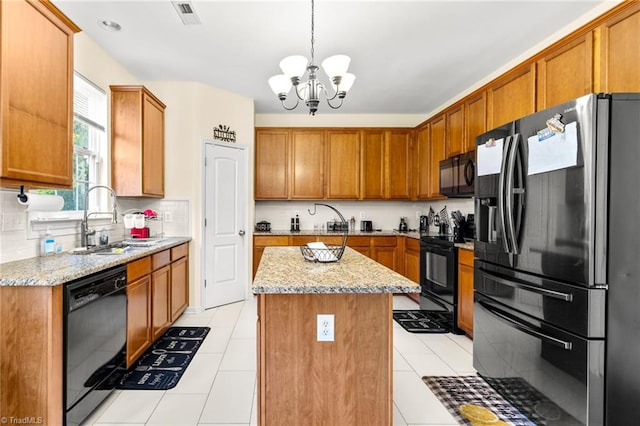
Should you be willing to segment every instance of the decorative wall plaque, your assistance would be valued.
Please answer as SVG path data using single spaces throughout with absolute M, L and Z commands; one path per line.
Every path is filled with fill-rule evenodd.
M 229 126 L 226 126 L 221 124 L 217 127 L 218 128 L 214 127 L 213 132 L 213 138 L 219 140 L 227 142 L 231 142 L 236 143 L 236 131 L 230 130 Z

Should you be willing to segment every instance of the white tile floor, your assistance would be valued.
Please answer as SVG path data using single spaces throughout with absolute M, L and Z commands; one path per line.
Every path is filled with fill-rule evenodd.
M 97 426 L 124 425 L 174 425 L 185 426 L 208 425 L 257 425 L 256 402 L 256 304 L 254 299 L 209 310 L 199 314 L 184 314 L 175 325 L 194 326 L 210 326 L 211 330 L 192 362 L 176 387 L 167 391 L 117 391 L 100 406 L 84 424 Z M 472 341 L 464 336 L 448 334 L 410 334 L 394 322 L 393 394 L 394 398 L 393 426 L 417 425 L 442 426 L 458 424 L 421 380 L 423 375 L 462 375 L 475 373 L 472 364 Z M 418 305 L 405 296 L 394 296 L 394 309 L 416 309 Z

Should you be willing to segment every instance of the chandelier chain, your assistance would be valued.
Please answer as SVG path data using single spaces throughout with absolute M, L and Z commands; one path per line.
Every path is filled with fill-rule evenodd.
M 310 64 L 314 64 L 314 0 L 311 0 L 311 60 Z

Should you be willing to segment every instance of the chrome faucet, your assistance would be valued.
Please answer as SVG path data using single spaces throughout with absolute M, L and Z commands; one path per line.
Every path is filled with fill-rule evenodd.
M 81 225 L 81 244 L 85 247 L 89 247 L 89 242 L 88 240 L 90 235 L 95 235 L 96 231 L 94 230 L 89 230 L 88 223 L 88 217 L 93 214 L 110 214 L 107 212 L 96 212 L 88 213 L 88 207 L 89 193 L 93 190 L 99 188 L 103 188 L 111 192 L 113 209 L 111 213 L 112 215 L 112 223 L 118 223 L 117 216 L 117 207 L 116 194 L 114 190 L 110 187 L 105 185 L 96 185 L 89 188 L 85 194 L 84 213 L 83 219 Z

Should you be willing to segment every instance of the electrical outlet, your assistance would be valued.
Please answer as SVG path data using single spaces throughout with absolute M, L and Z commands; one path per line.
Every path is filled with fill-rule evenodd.
M 360 211 L 359 213 L 359 217 L 360 219 L 364 219 L 366 218 L 365 213 L 364 211 Z
M 173 212 L 171 211 L 164 211 L 163 214 L 164 222 L 169 223 L 173 222 Z
M 2 218 L 1 231 L 20 231 L 25 230 L 25 213 L 3 213 Z
M 334 314 L 317 314 L 317 341 L 322 342 L 334 342 Z

